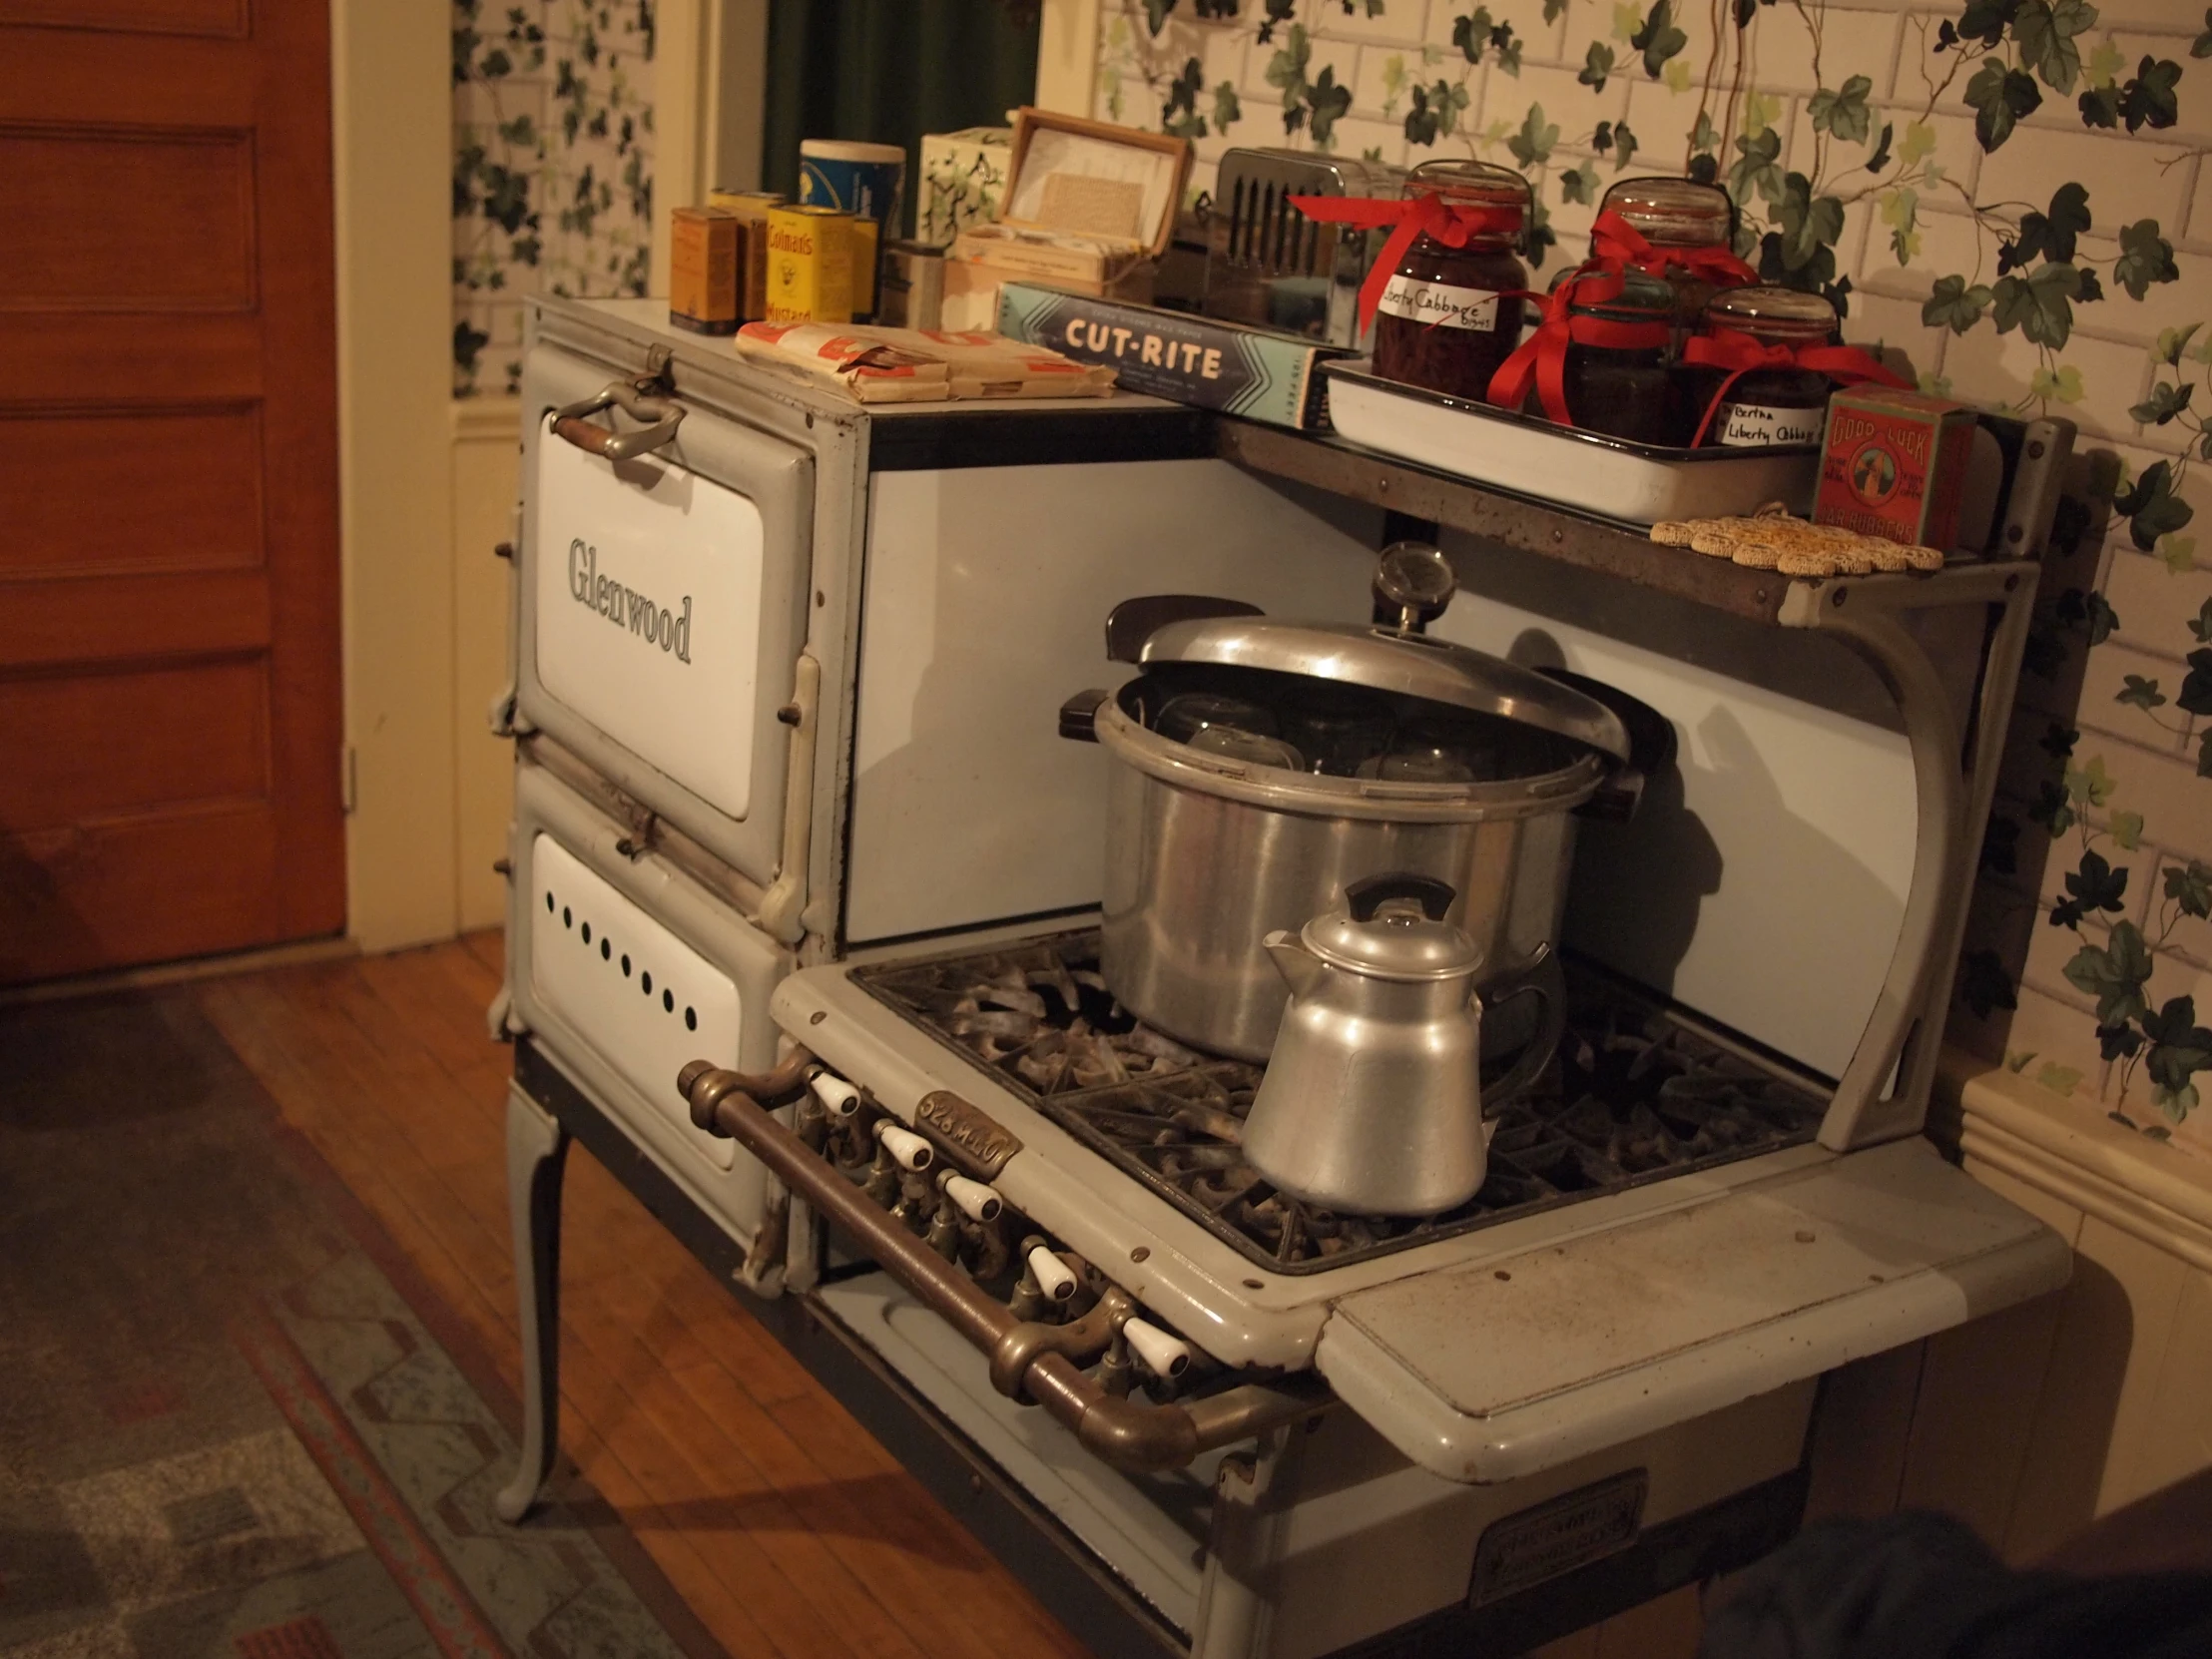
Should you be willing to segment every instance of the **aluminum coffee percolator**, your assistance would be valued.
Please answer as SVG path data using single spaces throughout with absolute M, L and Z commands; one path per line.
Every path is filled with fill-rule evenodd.
M 1291 999 L 1246 1124 L 1243 1145 L 1247 1162 L 1284 1192 L 1322 1208 L 1351 1212 L 1429 1216 L 1463 1203 L 1478 1191 L 1486 1172 L 1479 1071 L 1481 1002 L 1475 988 L 1483 953 L 1468 933 L 1445 918 L 1457 894 L 1449 884 L 1425 875 L 1397 871 L 1357 881 L 1345 888 L 1343 906 L 1311 919 L 1297 936 L 1279 929 L 1266 935 L 1265 946 L 1291 988 Z

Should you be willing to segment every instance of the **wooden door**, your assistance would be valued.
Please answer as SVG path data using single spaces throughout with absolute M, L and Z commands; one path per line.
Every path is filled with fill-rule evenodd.
M 0 0 L 0 982 L 22 981 L 335 933 L 344 925 L 328 16 L 323 0 Z

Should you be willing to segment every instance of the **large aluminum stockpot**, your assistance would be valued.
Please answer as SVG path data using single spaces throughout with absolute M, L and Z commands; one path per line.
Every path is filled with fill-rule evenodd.
M 1623 812 L 1638 786 L 1623 718 L 1591 696 L 1542 673 L 1401 629 L 1290 622 L 1246 615 L 1174 621 L 1155 629 L 1134 654 L 1143 672 L 1116 692 L 1083 694 L 1062 710 L 1063 733 L 1099 742 L 1110 756 L 1101 970 L 1116 998 L 1135 1015 L 1189 1044 L 1255 1061 L 1269 1056 L 1288 995 L 1262 941 L 1271 930 L 1298 930 L 1355 882 L 1383 871 L 1411 871 L 1446 881 L 1457 893 L 1448 918 L 1475 939 L 1484 959 L 1477 980 L 1487 1002 L 1532 981 L 1541 985 L 1562 918 L 1579 810 L 1603 802 Z M 1504 778 L 1462 785 L 1315 775 L 1208 753 L 1149 729 L 1166 699 L 1194 687 L 1259 696 L 1305 680 L 1366 688 L 1407 715 L 1438 706 L 1483 720 L 1505 736 Z

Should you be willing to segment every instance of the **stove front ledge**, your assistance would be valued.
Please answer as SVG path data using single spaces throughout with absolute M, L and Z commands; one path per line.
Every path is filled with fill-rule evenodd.
M 1931 1144 L 1919 1138 L 1892 1143 L 1636 1223 L 1340 1299 L 1316 1349 L 1316 1367 L 1340 1397 L 1416 1463 L 1451 1481 L 1484 1485 L 1521 1478 L 2053 1291 L 2068 1280 L 2072 1254 L 2057 1234 L 1945 1163 Z
M 1034 1218 L 1202 1351 L 1232 1368 L 1308 1369 L 1335 1301 L 1452 1270 L 1488 1272 L 1510 1258 L 1711 1201 L 1801 1170 L 1828 1168 L 1838 1155 L 1808 1143 L 1602 1195 L 1315 1274 L 1272 1273 L 1233 1249 L 929 1033 L 894 1012 L 849 978 L 854 961 L 804 968 L 779 983 L 770 1006 L 781 1029 L 909 1125 L 921 1096 L 946 1087 L 981 1109 L 1023 1143 L 993 1181 L 1011 1206 Z M 1130 1259 L 1139 1246 L 1148 1253 L 1141 1266 Z

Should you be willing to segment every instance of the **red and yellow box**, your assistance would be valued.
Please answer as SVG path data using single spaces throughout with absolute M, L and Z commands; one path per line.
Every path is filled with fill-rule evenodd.
M 1830 401 L 1814 520 L 1901 542 L 1948 551 L 1955 539 L 1959 502 L 1978 417 L 1965 405 L 1899 389 L 1869 387 L 1838 391 Z
M 671 322 L 688 329 L 709 334 L 734 334 L 740 321 L 744 241 L 748 228 L 733 215 L 715 208 L 677 208 L 671 218 Z

